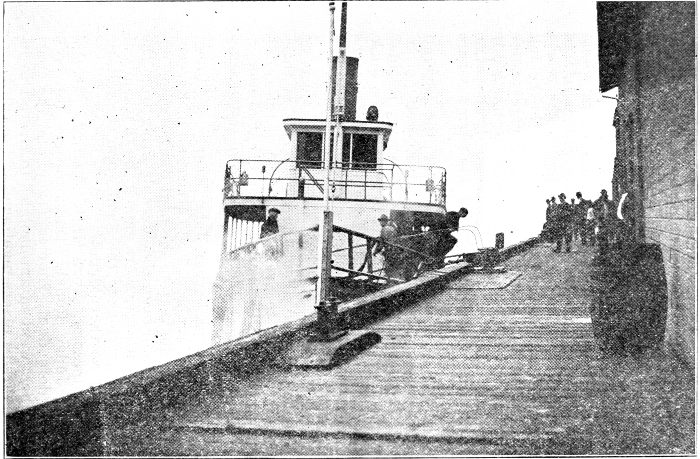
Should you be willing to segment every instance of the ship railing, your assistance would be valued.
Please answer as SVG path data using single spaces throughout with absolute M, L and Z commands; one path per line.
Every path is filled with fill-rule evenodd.
M 334 225 L 333 232 L 347 235 L 347 247 L 335 248 L 333 252 L 332 269 L 346 274 L 348 278 L 365 277 L 375 280 L 382 280 L 388 282 L 401 282 L 409 280 L 419 275 L 429 267 L 435 265 L 438 260 L 433 256 L 411 247 L 412 241 L 399 237 L 391 242 L 340 226 Z M 388 267 L 386 258 L 379 269 L 375 269 L 373 251 L 378 244 L 382 245 L 385 251 L 389 250 L 393 252 L 394 263 L 401 266 Z M 364 250 L 360 266 L 356 268 L 355 253 L 357 249 Z M 337 254 L 346 254 L 346 267 L 341 267 L 337 261 Z M 363 241 L 356 245 L 356 238 Z
M 446 173 L 444 168 L 437 166 L 404 165 L 393 163 L 333 162 L 330 174 L 330 198 L 336 200 L 363 200 L 405 202 L 444 205 L 446 196 Z M 324 174 L 322 161 L 294 160 L 289 158 L 282 161 L 258 159 L 235 159 L 227 161 L 223 188 L 224 198 L 277 197 L 307 199 L 318 199 L 323 198 Z

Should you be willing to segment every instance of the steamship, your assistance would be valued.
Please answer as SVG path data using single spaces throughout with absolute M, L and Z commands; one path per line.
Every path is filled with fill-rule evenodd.
M 326 168 L 324 153 L 329 119 L 286 118 L 281 122 L 289 140 L 289 152 L 276 159 L 229 159 L 225 166 L 223 197 L 224 224 L 220 268 L 214 288 L 214 344 L 295 318 L 304 312 L 313 312 L 316 269 L 319 265 L 318 224 L 328 199 L 333 212 L 332 275 L 334 279 L 351 278 L 379 282 L 389 280 L 381 265 L 383 259 L 372 255 L 370 237 L 380 233 L 378 217 L 387 215 L 395 226 L 399 237 L 417 239 L 445 218 L 446 170 L 438 166 L 399 164 L 386 156 L 394 124 L 380 118 L 377 107 L 369 107 L 364 121 L 356 117 L 359 59 L 345 55 L 345 10 L 344 6 L 338 56 L 333 56 L 329 108 L 331 98 L 344 106 L 343 113 L 335 118 L 329 141 L 328 192 L 324 200 Z M 279 209 L 279 233 L 261 239 L 261 229 L 270 209 Z

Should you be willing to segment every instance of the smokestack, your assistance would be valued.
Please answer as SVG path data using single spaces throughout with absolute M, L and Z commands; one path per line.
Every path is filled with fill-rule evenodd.
M 352 121 L 356 120 L 356 112 L 358 88 L 358 81 L 359 59 L 354 57 L 346 57 L 345 102 L 344 115 L 341 117 L 343 121 Z M 333 56 L 333 73 L 336 74 L 337 64 L 337 56 Z M 332 88 L 334 96 L 336 95 L 335 79 L 333 79 Z

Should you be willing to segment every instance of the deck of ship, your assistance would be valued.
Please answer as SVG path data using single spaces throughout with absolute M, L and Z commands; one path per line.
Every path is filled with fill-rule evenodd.
M 661 349 L 633 357 L 604 357 L 596 348 L 589 319 L 591 249 L 578 248 L 571 254 L 553 254 L 549 245 L 538 245 L 506 262 L 507 270 L 523 274 L 503 288 L 471 289 L 466 275 L 451 281 L 447 287 L 365 327 L 380 333 L 383 341 L 345 364 L 331 370 L 303 370 L 274 365 L 264 371 L 241 377 L 234 372 L 217 372 L 204 397 L 175 408 L 157 425 L 122 432 L 109 438 L 111 454 L 227 455 L 436 454 L 685 454 L 694 453 L 694 370 L 683 366 Z

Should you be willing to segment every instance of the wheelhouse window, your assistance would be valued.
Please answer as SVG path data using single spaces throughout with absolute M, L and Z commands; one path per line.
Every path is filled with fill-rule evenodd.
M 369 134 L 352 134 L 352 147 L 351 151 L 352 163 L 352 168 L 357 169 L 375 169 L 377 160 L 377 136 Z
M 377 155 L 377 134 L 355 134 L 344 133 L 343 137 L 342 154 L 340 160 L 343 168 L 360 169 L 376 169 Z M 300 167 L 315 168 L 323 168 L 323 150 L 324 134 L 316 132 L 297 132 L 297 162 Z M 331 168 L 333 165 L 334 137 L 331 137 Z
M 323 137 L 323 133 L 305 132 L 297 132 L 297 161 L 299 166 L 311 168 L 322 168 Z

